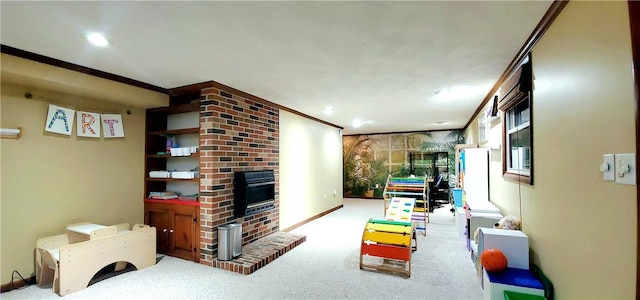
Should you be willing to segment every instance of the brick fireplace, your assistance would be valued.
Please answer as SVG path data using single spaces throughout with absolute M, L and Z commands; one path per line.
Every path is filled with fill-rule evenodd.
M 252 100 L 241 92 L 231 89 L 227 90 L 214 86 L 201 89 L 200 136 L 200 213 L 201 217 L 200 232 L 200 263 L 233 270 L 233 266 L 229 267 L 229 263 L 221 263 L 217 261 L 217 227 L 229 223 L 239 223 L 243 225 L 243 245 L 255 242 L 262 238 L 279 231 L 279 198 L 278 194 L 279 170 L 279 107 Z M 275 176 L 275 209 L 249 216 L 237 218 L 233 216 L 233 184 L 234 172 L 273 169 Z M 257 264 L 264 264 L 259 257 Z

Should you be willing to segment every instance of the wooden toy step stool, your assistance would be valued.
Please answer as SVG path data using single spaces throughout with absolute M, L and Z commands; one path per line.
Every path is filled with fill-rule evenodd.
M 94 275 L 107 266 L 115 264 L 115 271 L 123 270 L 129 262 L 138 270 L 152 266 L 156 263 L 156 228 L 141 224 L 136 224 L 131 228 L 128 223 L 107 226 L 85 222 L 67 226 L 65 234 L 41 238 L 36 241 L 35 266 L 36 280 L 39 286 L 52 284 L 52 291 L 62 296 L 78 291 L 87 287 Z

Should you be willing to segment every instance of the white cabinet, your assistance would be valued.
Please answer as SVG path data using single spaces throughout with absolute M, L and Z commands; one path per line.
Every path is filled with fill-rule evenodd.
M 465 209 L 466 223 L 465 233 L 466 237 L 467 249 L 470 249 L 470 242 L 473 238 L 474 231 L 476 226 L 472 229 L 471 222 L 471 212 L 476 213 L 500 214 L 500 210 L 489 201 L 489 149 L 485 148 L 465 148 L 460 151 L 460 172 L 461 187 L 463 191 L 463 200 Z
M 489 200 L 489 149 L 485 148 L 468 148 L 461 151 L 461 183 L 465 200 L 479 203 Z

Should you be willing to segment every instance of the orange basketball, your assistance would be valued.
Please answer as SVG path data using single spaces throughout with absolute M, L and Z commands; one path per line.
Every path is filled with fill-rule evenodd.
M 490 248 L 485 250 L 481 254 L 480 259 L 483 266 L 487 271 L 494 272 L 499 272 L 504 270 L 507 268 L 508 262 L 507 258 L 501 250 L 497 249 Z

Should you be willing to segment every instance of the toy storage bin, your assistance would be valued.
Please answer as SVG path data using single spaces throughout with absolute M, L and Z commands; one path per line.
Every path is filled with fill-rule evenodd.
M 152 178 L 171 178 L 171 172 L 167 171 L 150 171 L 149 173 L 149 177 Z
M 463 202 L 462 198 L 463 192 L 461 188 L 454 188 L 453 191 L 454 206 L 457 207 L 461 207 L 463 206 Z
M 515 292 L 532 295 L 542 296 L 544 300 L 544 286 L 534 275 L 531 271 L 527 269 L 508 268 L 501 272 L 488 272 L 484 269 L 483 274 L 484 298 L 485 300 L 504 299 L 505 291 Z
M 529 269 L 529 247 L 527 235 L 518 230 L 511 230 L 487 228 L 480 227 L 479 231 L 478 246 L 478 257 L 482 252 L 484 250 L 490 248 L 499 249 L 504 253 L 508 260 L 508 268 Z
M 491 228 L 503 218 L 503 215 L 499 213 L 492 213 L 480 212 L 470 211 L 469 214 L 469 229 L 468 233 L 471 240 L 473 240 L 476 229 L 480 227 Z

